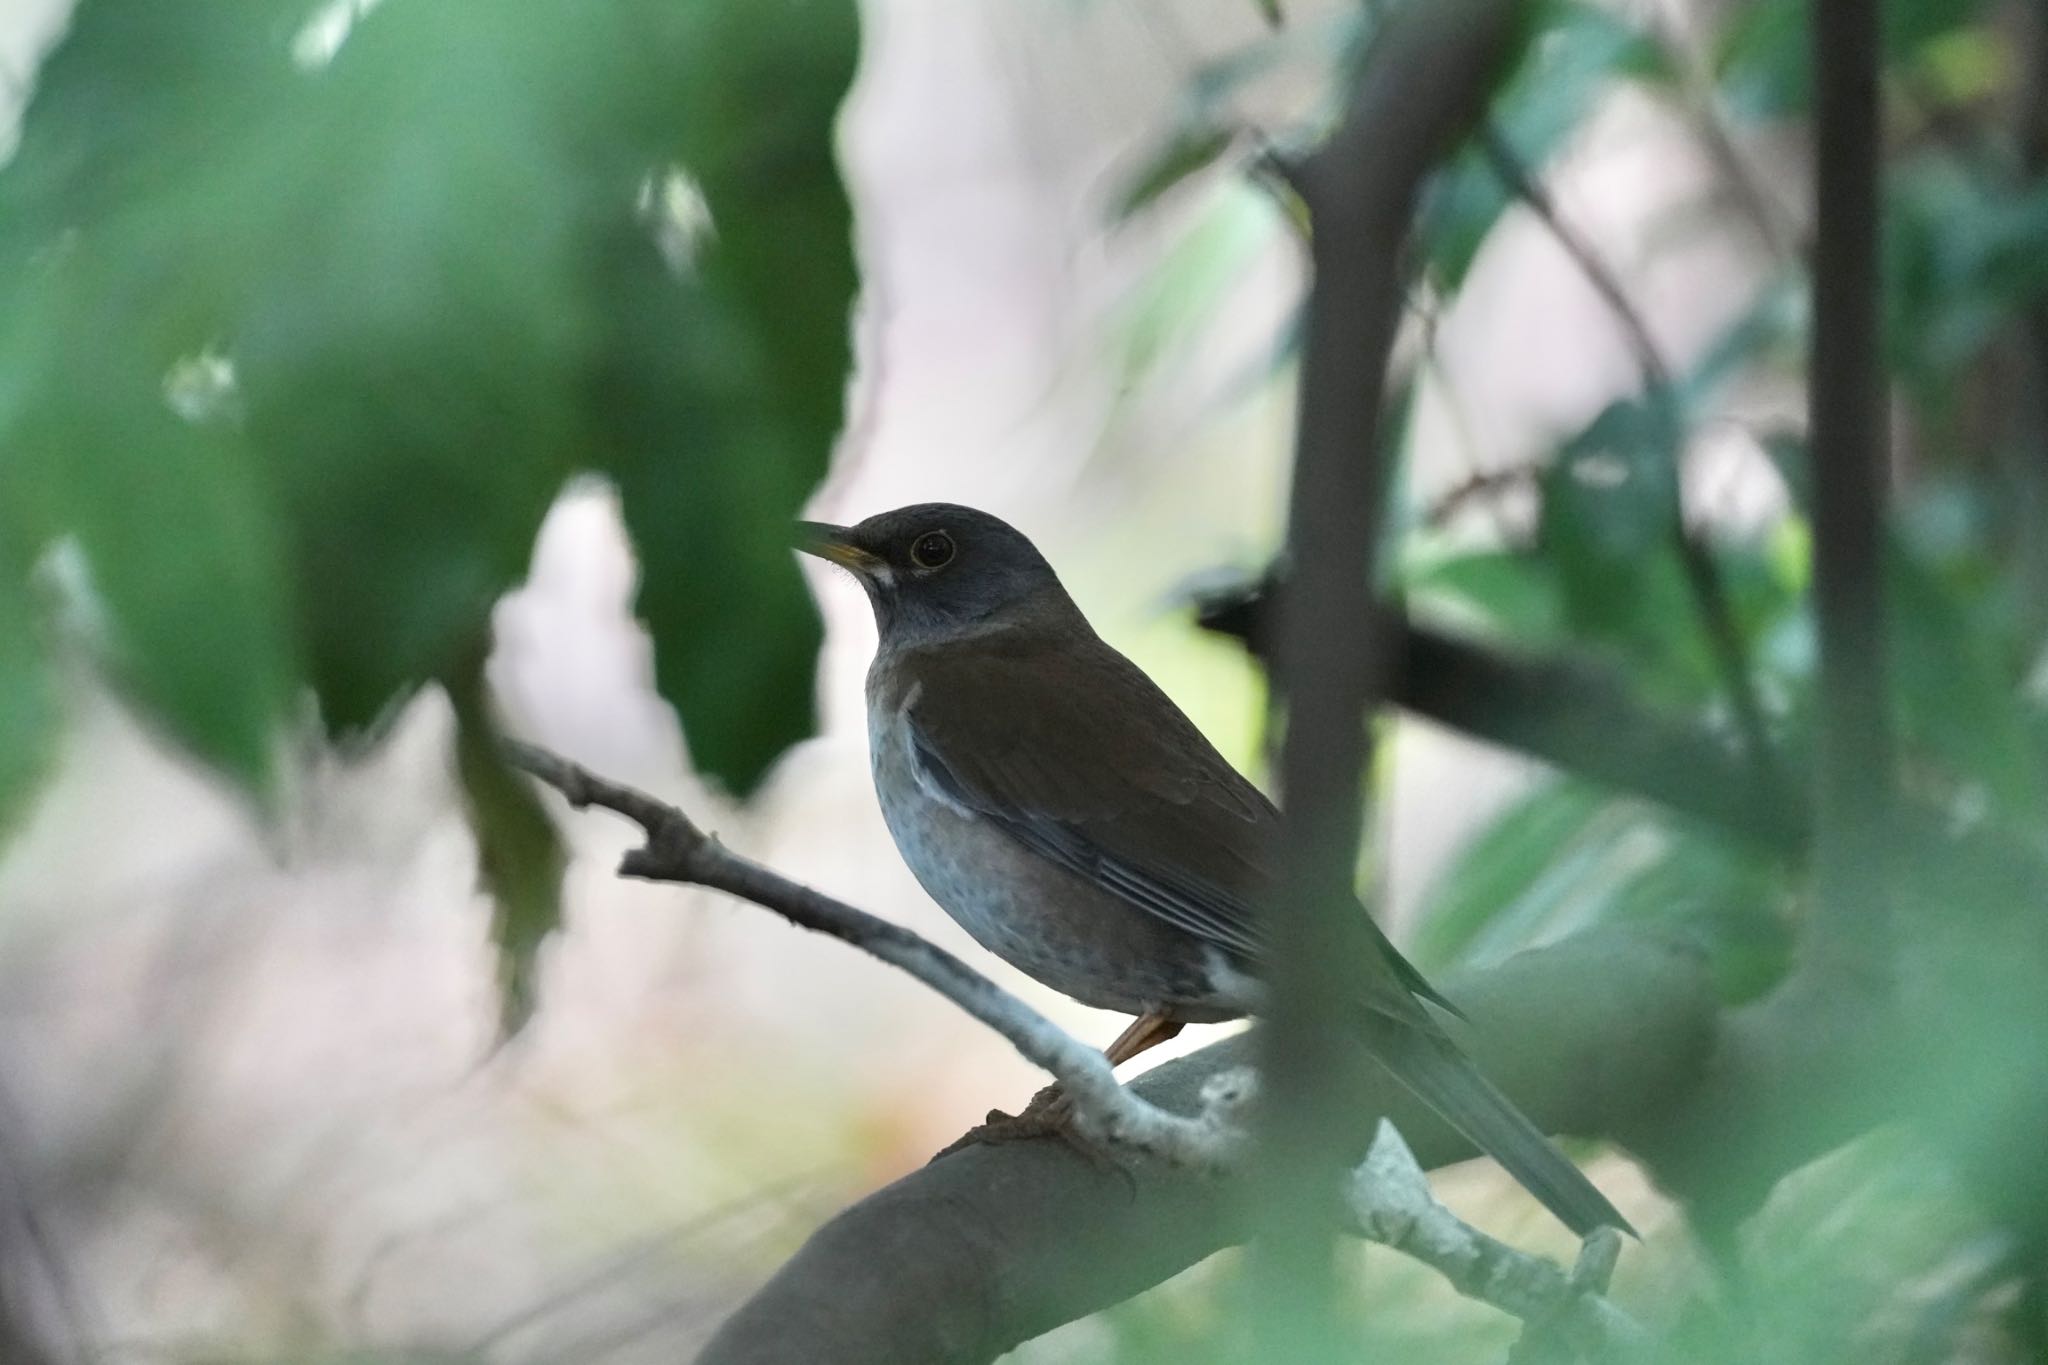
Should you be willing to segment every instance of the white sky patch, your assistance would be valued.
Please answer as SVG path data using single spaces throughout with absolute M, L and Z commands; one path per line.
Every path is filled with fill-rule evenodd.
M 237 395 L 236 375 L 232 360 L 215 350 L 209 348 L 176 361 L 163 379 L 163 395 L 168 406 L 186 422 L 200 423 L 232 415 Z
M 715 226 L 709 205 L 695 179 L 680 166 L 673 166 L 651 173 L 643 180 L 636 201 L 637 212 L 650 229 L 668 267 L 681 278 L 692 274 L 700 251 L 715 238 Z
M 328 65 L 343 46 L 356 23 L 376 6 L 381 0 L 330 0 L 312 14 L 293 39 L 290 49 L 293 63 L 303 71 L 316 71 Z
M 107 650 L 114 634 L 112 621 L 95 583 L 90 561 L 76 535 L 65 534 L 51 543 L 35 564 L 33 575 L 35 586 L 54 604 L 56 624 L 61 634 L 97 650 Z

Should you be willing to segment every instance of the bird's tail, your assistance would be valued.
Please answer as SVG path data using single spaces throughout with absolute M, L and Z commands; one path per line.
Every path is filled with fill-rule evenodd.
M 1414 1094 L 1491 1157 L 1576 1234 L 1582 1236 L 1605 1224 L 1635 1237 L 1635 1230 L 1583 1173 L 1446 1038 L 1434 1035 L 1427 1027 L 1376 1017 L 1370 1028 L 1371 1054 Z

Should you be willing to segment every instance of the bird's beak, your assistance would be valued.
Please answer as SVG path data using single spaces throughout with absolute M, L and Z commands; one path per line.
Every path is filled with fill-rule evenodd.
M 798 535 L 796 547 L 803 552 L 828 560 L 864 577 L 871 576 L 886 563 L 881 558 L 851 543 L 849 528 L 830 524 L 804 521 L 797 523 Z

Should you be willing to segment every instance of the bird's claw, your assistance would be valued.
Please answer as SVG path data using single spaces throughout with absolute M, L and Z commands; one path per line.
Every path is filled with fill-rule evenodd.
M 1099 1148 L 1075 1129 L 1071 1100 L 1054 1084 L 1038 1092 L 1022 1112 L 1014 1115 L 995 1109 L 990 1110 L 983 1121 L 937 1153 L 931 1160 L 936 1161 L 963 1149 L 979 1145 L 996 1145 L 1047 1138 L 1063 1139 L 1084 1155 L 1094 1158 L 1102 1155 Z

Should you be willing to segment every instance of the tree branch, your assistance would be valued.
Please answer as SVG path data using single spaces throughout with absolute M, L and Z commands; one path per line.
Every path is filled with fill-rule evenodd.
M 1181 1078 L 1192 1090 L 1165 1091 L 1155 1103 L 1149 1087 L 1123 1088 L 1099 1053 L 1069 1036 L 951 955 L 915 934 L 798 884 L 727 850 L 675 807 L 643 792 L 597 777 L 584 768 L 534 746 L 507 743 L 507 761 L 559 791 L 576 808 L 595 806 L 626 816 L 644 829 L 647 843 L 622 858 L 620 875 L 723 889 L 771 910 L 796 925 L 840 939 L 911 974 L 999 1033 L 1068 1088 L 1084 1130 L 1129 1147 L 1138 1164 L 1124 1179 L 1191 1179 L 1214 1187 L 1230 1176 L 1246 1148 L 1241 1119 L 1253 1089 L 1250 1070 L 1227 1048 L 1212 1050 L 1219 1064 Z M 1601 1342 L 1630 1326 L 1594 1293 L 1588 1295 L 1555 1266 L 1497 1243 L 1459 1221 L 1430 1195 L 1421 1166 L 1384 1117 L 1374 1144 L 1346 1184 L 1345 1205 L 1354 1230 L 1445 1272 L 1456 1288 L 1551 1331 L 1568 1322 L 1573 1333 Z M 1383 1096 L 1386 1111 L 1416 1125 L 1433 1152 L 1447 1139 L 1455 1152 L 1464 1140 L 1421 1113 L 1406 1114 L 1407 1097 Z M 775 1350 L 811 1359 L 778 1320 Z M 1333 1149 L 1352 1151 L 1357 1131 L 1345 1123 Z M 971 1147 L 937 1162 L 929 1170 L 974 1155 Z
M 773 911 L 796 926 L 837 938 L 911 975 L 1005 1038 L 1027 1059 L 1052 1074 L 1074 1105 L 1076 1120 L 1085 1133 L 1177 1163 L 1210 1168 L 1229 1160 L 1242 1144 L 1240 1087 L 1214 1087 L 1199 1112 L 1187 1116 L 1163 1111 L 1121 1085 L 1101 1052 L 1078 1040 L 951 954 L 911 931 L 787 879 L 726 849 L 675 807 L 641 791 L 597 777 L 585 769 L 536 746 L 508 742 L 507 761 L 557 790 L 576 809 L 595 806 L 626 816 L 646 831 L 646 845 L 625 855 L 618 871 L 624 877 L 697 885 L 722 890 Z
M 1370 607 L 1386 481 L 1382 416 L 1386 370 L 1403 312 L 1406 248 L 1423 179 L 1479 119 L 1514 43 L 1515 0 L 1433 0 L 1398 8 L 1384 21 L 1343 121 L 1289 176 L 1309 215 L 1312 279 L 1307 304 L 1287 545 L 1294 569 L 1281 604 L 1273 679 L 1287 716 L 1278 774 L 1287 818 L 1281 833 L 1281 886 L 1269 916 L 1273 946 L 1265 986 L 1271 1005 L 1263 1022 L 1260 1208 L 1268 1231 L 1252 1264 L 1260 1282 L 1260 1332 L 1274 1358 L 1317 1360 L 1333 1348 L 1328 1316 L 1344 1114 L 1355 1107 L 1365 1068 L 1344 1021 L 1356 1004 L 1352 966 L 1375 951 L 1355 907 L 1355 860 L 1365 813 L 1364 777 L 1370 762 L 1370 720 L 1384 691 L 1386 664 Z
M 1711 729 L 1646 707 L 1610 672 L 1578 659 L 1517 653 L 1417 622 L 1381 604 L 1383 648 L 1390 668 L 1388 699 L 1407 710 L 1465 734 L 1545 761 L 1556 767 L 1642 797 L 1785 857 L 1803 855 L 1810 832 L 1808 813 L 1787 784 L 1768 784 Z M 1256 658 L 1268 658 L 1271 635 L 1271 592 L 1263 579 L 1210 592 L 1194 603 L 1199 626 L 1241 640 Z
M 831 1360 L 837 1365 L 985 1362 L 1060 1324 L 1123 1301 L 1253 1232 L 1244 1181 L 1147 1160 L 1112 1167 L 1054 1139 L 956 1150 L 849 1207 L 824 1226 L 719 1330 L 698 1365 L 775 1365 L 792 1360 Z M 1458 1039 L 1484 1071 L 1546 1131 L 1635 1142 L 1654 1132 L 1659 1116 L 1681 1106 L 1709 1072 L 1717 1049 L 1717 1000 L 1702 956 L 1661 936 L 1601 930 L 1518 955 L 1488 969 L 1449 974 L 1440 984 L 1472 1018 Z M 1363 1159 L 1383 1117 L 1395 1125 L 1426 1169 L 1468 1159 L 1475 1148 L 1383 1073 L 1373 1072 L 1357 1107 L 1337 1125 L 1346 1168 Z M 1208 1079 L 1244 1068 L 1258 1046 L 1250 1034 L 1240 1034 L 1137 1076 L 1129 1088 L 1172 1113 L 1197 1114 Z
M 1554 1344 L 1572 1359 L 1614 1360 L 1649 1345 L 1648 1332 L 1603 1296 L 1622 1243 L 1618 1230 L 1601 1227 L 1583 1241 L 1577 1265 L 1569 1273 L 1549 1260 L 1520 1251 L 1470 1226 L 1434 1197 L 1420 1163 L 1394 1127 L 1384 1119 L 1364 1160 L 1354 1171 L 1346 1194 L 1358 1236 L 1398 1251 L 1437 1270 L 1461 1294 L 1494 1307 L 1529 1324 L 1524 1349 L 1518 1348 L 1517 1361 Z
M 1810 414 L 1814 493 L 1815 583 L 1820 649 L 1817 830 L 1818 901 L 1808 944 L 1815 960 L 1855 977 L 1879 978 L 1890 970 L 1887 860 L 1894 761 L 1883 613 L 1883 531 L 1888 443 L 1880 350 L 1882 331 L 1878 186 L 1881 160 L 1879 11 L 1865 0 L 1817 0 L 1811 5 L 1816 99 L 1817 214 Z

